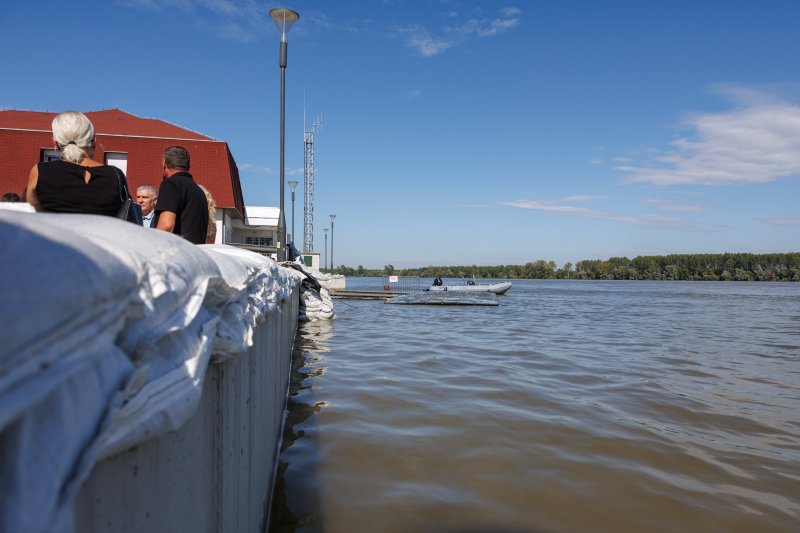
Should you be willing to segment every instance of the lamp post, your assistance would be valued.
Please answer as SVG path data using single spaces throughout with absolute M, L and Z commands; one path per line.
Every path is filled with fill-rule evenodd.
M 279 63 L 281 74 L 280 117 L 280 180 L 279 195 L 280 201 L 278 227 L 277 257 L 279 261 L 286 260 L 285 247 L 284 185 L 284 162 L 285 102 L 285 71 L 287 64 L 288 43 L 287 35 L 292 26 L 300 17 L 298 13 L 290 9 L 284 8 L 272 8 L 268 15 L 273 19 L 281 36 L 280 42 Z
M 292 226 L 291 243 L 294 244 L 294 238 L 296 237 L 295 230 L 295 214 L 294 210 L 295 204 L 295 189 L 299 182 L 295 180 L 289 180 L 288 183 L 290 187 L 291 191 L 292 211 Z
M 323 268 L 326 268 L 328 263 L 327 262 L 328 257 L 327 252 L 327 243 L 328 229 L 324 227 L 323 232 L 324 230 L 325 240 L 325 252 Z
M 334 261 L 333 257 L 334 257 L 333 251 L 334 243 L 334 220 L 336 217 L 335 213 L 328 216 L 330 216 L 331 226 L 331 255 L 330 253 L 331 259 L 331 271 L 333 270 L 334 266 Z

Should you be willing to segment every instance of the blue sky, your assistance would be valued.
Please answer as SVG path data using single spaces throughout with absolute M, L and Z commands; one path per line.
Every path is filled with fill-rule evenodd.
M 323 227 L 330 227 L 329 214 L 336 213 L 334 261 L 338 265 L 374 267 L 462 264 L 520 264 L 540 259 L 564 262 L 650 254 L 798 251 L 800 174 L 800 2 L 776 0 L 450 1 L 368 0 L 286 2 L 302 16 L 290 33 L 287 77 L 286 178 L 300 180 L 295 208 L 296 241 L 302 242 L 303 116 L 322 116 L 322 129 L 316 136 L 315 249 L 324 252 Z M 4 2 L 0 10 L 0 44 L 4 52 L 0 107 L 51 111 L 119 108 L 143 117 L 160 118 L 228 142 L 238 164 L 247 205 L 278 205 L 279 97 L 278 34 L 267 13 L 277 3 L 246 0 L 109 0 L 67 5 L 62 2 Z M 286 187 L 287 223 L 291 231 L 291 201 Z

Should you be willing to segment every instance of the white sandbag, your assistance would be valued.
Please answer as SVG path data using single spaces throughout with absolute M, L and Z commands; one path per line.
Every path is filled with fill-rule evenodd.
M 180 427 L 195 412 L 210 359 L 221 360 L 244 353 L 253 343 L 253 328 L 293 292 L 304 276 L 258 254 L 222 245 L 195 246 L 178 236 L 102 216 L 29 213 L 0 210 L 0 266 L 6 285 L 0 305 L 0 441 L 3 496 L 0 500 L 0 531 L 72 531 L 71 502 L 95 461 Z
M 0 268 L 5 281 L 0 326 L 0 391 L 5 401 L 0 402 L 0 428 L 57 387 L 63 372 L 74 365 L 83 363 L 84 354 L 110 350 L 127 319 L 129 308 L 137 299 L 138 283 L 136 269 L 118 262 L 101 248 L 81 238 L 67 228 L 43 224 L 39 214 L 0 212 L 0 244 L 4 248 L 0 258 Z
M 49 224 L 38 214 L 0 212 L 0 266 L 5 282 L 4 295 L 0 303 L 0 426 L 0 467 L 3 496 L 0 500 L 0 531 L 68 531 L 71 527 L 71 502 L 81 482 L 89 472 L 96 454 L 96 434 L 107 426 L 108 414 L 117 403 L 117 392 L 133 371 L 133 362 L 114 344 L 127 319 L 128 308 L 137 298 L 137 276 L 135 268 L 122 264 L 63 224 Z M 74 222 L 85 217 L 76 215 Z
M 282 302 L 289 298 L 294 287 L 302 281 L 303 275 L 295 270 L 281 267 L 272 259 L 250 251 L 226 245 L 207 245 L 202 247 L 212 260 L 216 261 L 225 281 L 225 287 L 238 289 L 237 295 L 228 295 L 223 306 L 217 310 L 222 319 L 215 338 L 212 362 L 220 362 L 227 358 L 245 352 L 253 343 L 253 333 L 256 326 L 264 321 L 264 316 L 277 307 L 278 302 Z M 243 275 L 242 266 L 246 267 L 246 275 Z M 208 290 L 213 293 L 216 288 L 212 287 Z

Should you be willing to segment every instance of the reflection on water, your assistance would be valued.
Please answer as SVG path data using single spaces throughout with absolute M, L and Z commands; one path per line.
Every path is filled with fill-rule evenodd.
M 298 531 L 302 527 L 312 526 L 316 530 L 323 530 L 323 525 L 313 513 L 296 516 L 289 509 L 286 494 L 295 486 L 287 487 L 286 480 L 288 449 L 293 451 L 314 445 L 311 436 L 307 437 L 302 424 L 324 406 L 324 401 L 316 401 L 312 399 L 314 384 L 325 372 L 325 353 L 329 351 L 328 342 L 333 333 L 333 322 L 329 320 L 320 321 L 301 323 L 295 339 L 286 416 L 282 440 L 281 458 L 278 467 L 272 511 L 270 531 Z M 318 508 L 319 504 L 314 490 L 309 490 L 304 498 L 311 508 Z M 298 439 L 303 440 L 295 447 Z
M 287 422 L 271 531 L 798 531 L 800 510 L 800 284 L 734 283 L 518 281 L 496 308 L 452 308 L 384 305 L 374 301 L 336 302 L 336 320 L 302 325 L 297 339 Z

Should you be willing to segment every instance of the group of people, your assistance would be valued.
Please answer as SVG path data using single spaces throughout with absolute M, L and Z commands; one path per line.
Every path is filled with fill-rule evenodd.
M 52 125 L 54 143 L 61 154 L 60 160 L 39 163 L 31 168 L 25 198 L 38 211 L 69 213 L 80 213 L 117 216 L 129 196 L 125 175 L 119 168 L 94 161 L 95 143 L 95 130 L 90 120 L 80 112 L 68 111 L 55 116 Z M 171 146 L 162 152 L 163 179 L 157 191 L 151 184 L 137 187 L 135 202 L 141 206 L 144 226 L 175 233 L 195 244 L 214 242 L 215 234 L 214 212 L 215 208 L 213 199 L 207 190 L 195 182 L 190 172 L 190 153 L 182 146 Z

